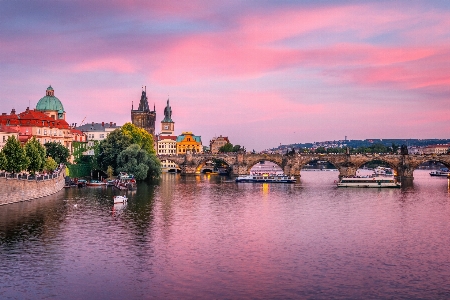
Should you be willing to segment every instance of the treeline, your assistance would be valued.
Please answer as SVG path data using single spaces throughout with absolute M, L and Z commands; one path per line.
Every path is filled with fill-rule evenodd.
M 234 152 L 245 151 L 245 148 L 240 146 L 241 145 L 234 145 L 228 142 L 228 143 L 223 146 L 219 148 L 219 152 L 225 153 L 226 152 Z
M 65 163 L 69 155 L 68 149 L 58 143 L 51 142 L 41 145 L 38 140 L 34 137 L 27 141 L 27 142 L 23 147 L 20 143 L 14 136 L 10 136 L 7 140 L 4 146 L 0 152 L 0 169 L 12 173 L 17 173 L 27 171 L 32 174 L 43 171 L 48 172 L 55 170 L 60 163 Z

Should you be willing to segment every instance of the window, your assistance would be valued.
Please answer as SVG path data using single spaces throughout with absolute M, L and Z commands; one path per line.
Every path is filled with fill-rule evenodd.
M 102 139 L 104 139 L 104 134 L 100 134 L 99 137 Z
M 44 135 L 47 135 L 47 129 L 44 129 Z

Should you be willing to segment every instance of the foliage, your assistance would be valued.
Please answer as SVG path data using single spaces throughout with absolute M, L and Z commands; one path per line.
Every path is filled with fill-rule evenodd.
M 346 148 L 336 147 L 330 147 L 326 149 L 327 153 L 344 153 L 346 152 Z
M 152 179 L 156 179 L 160 177 L 161 173 L 161 163 L 157 156 L 155 155 L 149 155 L 149 157 L 148 166 L 149 166 L 147 178 Z
M 47 157 L 44 166 L 44 170 L 48 172 L 55 170 L 58 165 L 58 163 L 51 157 Z
M 132 138 L 128 135 L 124 135 L 120 129 L 116 129 L 108 135 L 108 137 L 100 142 L 98 146 L 98 154 L 96 155 L 98 168 L 102 170 L 106 170 L 110 166 L 115 170 L 117 170 L 117 158 L 122 151 L 132 144 Z
M 27 169 L 29 172 L 33 174 L 38 171 L 42 171 L 44 167 L 46 156 L 46 151 L 45 146 L 44 148 L 34 136 L 32 139 L 28 140 L 28 141 L 25 145 L 25 150 L 26 154 L 30 161 L 30 162 Z
M 112 166 L 108 166 L 106 173 L 107 173 L 108 178 L 112 178 L 114 173 L 114 170 Z
M 90 173 L 92 169 L 90 164 L 85 164 L 81 163 L 79 164 L 71 164 L 67 165 L 66 170 L 69 170 L 67 175 L 73 178 L 84 177 L 90 176 Z
M 156 152 L 154 148 L 153 141 L 153 136 L 146 131 L 145 129 L 137 127 L 131 123 L 126 123 L 120 129 L 124 135 L 129 136 L 131 139 L 131 144 L 136 144 L 140 145 L 141 149 L 145 150 L 146 151 L 150 154 L 155 154 Z
M 137 180 L 142 180 L 146 179 L 149 168 L 150 155 L 137 144 L 132 144 L 120 153 L 117 158 L 118 172 L 125 172 L 134 174 Z
M 6 142 L 4 148 L 3 146 L 2 152 L 6 158 L 5 171 L 15 173 L 22 171 L 22 170 L 26 170 L 30 162 L 30 161 L 26 155 L 25 149 L 21 146 L 19 141 L 13 136 L 10 136 Z
M 7 164 L 7 160 L 5 154 L 2 152 L 0 152 L 0 170 L 5 170 Z
M 73 155 L 75 163 L 79 163 L 83 156 L 86 156 L 82 154 L 88 150 L 87 143 L 83 142 L 73 141 L 72 144 L 73 151 Z
M 234 145 L 228 142 L 223 146 L 219 148 L 219 152 L 234 152 L 245 151 L 245 148 L 240 146 L 241 145 Z
M 47 152 L 47 155 L 51 157 L 55 160 L 57 164 L 62 163 L 66 164 L 70 155 L 69 151 L 66 147 L 59 143 L 55 142 L 48 142 L 44 144 Z
M 323 147 L 319 147 L 314 151 L 317 153 L 327 153 L 327 150 Z

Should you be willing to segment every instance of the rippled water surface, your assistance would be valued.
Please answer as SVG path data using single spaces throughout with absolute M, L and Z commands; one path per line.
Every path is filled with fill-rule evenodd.
M 262 298 L 279 299 L 300 298 L 323 299 L 337 298 L 373 299 L 394 298 L 450 299 L 450 193 L 447 178 L 431 178 L 427 171 L 414 172 L 414 187 L 406 189 L 337 189 L 333 183 L 337 176 L 337 172 L 303 172 L 298 184 L 266 184 L 236 183 L 218 176 L 200 176 L 184 177 L 168 174 L 157 184 L 140 183 L 137 191 L 128 194 L 129 201 L 126 206 L 112 204 L 112 196 L 119 191 L 109 188 L 66 189 L 53 196 L 23 203 L 0 206 L 0 299 L 173 299 Z

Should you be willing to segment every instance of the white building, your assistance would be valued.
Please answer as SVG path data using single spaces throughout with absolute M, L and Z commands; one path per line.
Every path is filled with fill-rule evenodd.
M 112 122 L 106 123 L 104 122 L 100 123 L 96 123 L 92 122 L 92 123 L 76 127 L 79 130 L 84 133 L 87 137 L 87 146 L 89 150 L 84 153 L 86 155 L 94 155 L 93 146 L 102 140 L 106 139 L 109 134 L 120 127 L 116 125 L 117 124 Z

